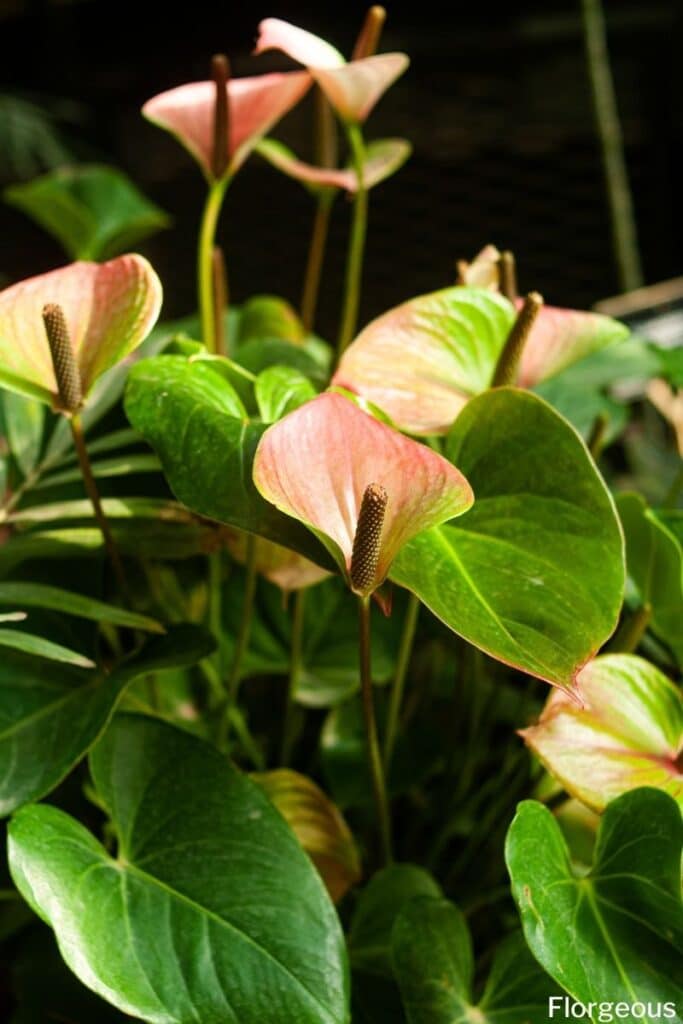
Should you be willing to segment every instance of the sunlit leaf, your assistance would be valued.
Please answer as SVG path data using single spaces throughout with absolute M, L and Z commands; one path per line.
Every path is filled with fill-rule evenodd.
M 255 383 L 255 394 L 261 418 L 267 424 L 275 422 L 316 396 L 317 392 L 307 377 L 292 367 L 274 365 L 261 372 Z
M 613 632 L 620 611 L 624 586 L 623 538 L 612 499 L 578 435 L 551 407 L 531 393 L 504 387 L 475 397 L 459 416 L 447 440 L 446 453 L 469 479 L 476 498 L 472 509 L 456 521 L 418 535 L 397 555 L 390 577 L 414 592 L 433 613 L 461 636 L 498 659 L 559 686 L 572 689 L 577 673 Z

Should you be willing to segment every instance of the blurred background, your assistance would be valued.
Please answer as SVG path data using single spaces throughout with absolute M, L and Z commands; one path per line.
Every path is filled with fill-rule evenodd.
M 488 241 L 516 252 L 522 289 L 538 288 L 553 304 L 587 306 L 619 290 L 582 37 L 579 0 L 519 0 L 504 7 L 458 0 L 447 5 L 425 0 L 409 5 L 390 2 L 381 50 L 403 49 L 412 57 L 411 69 L 385 96 L 368 122 L 366 137 L 405 136 L 415 145 L 412 159 L 395 177 L 372 192 L 362 321 L 413 295 L 452 283 L 456 257 L 470 257 Z M 225 50 L 237 75 L 291 67 L 280 55 L 250 58 L 258 20 L 271 14 L 300 24 L 349 53 L 367 5 L 288 2 L 217 3 L 201 0 L 175 6 L 139 0 L 0 0 L 0 185 L 4 187 L 67 161 L 102 161 L 121 168 L 174 219 L 170 228 L 141 245 L 160 271 L 166 287 L 166 316 L 184 315 L 194 308 L 195 235 L 205 186 L 197 167 L 173 139 L 141 118 L 139 108 L 153 93 L 206 76 L 210 54 Z M 645 279 L 649 283 L 683 273 L 681 164 L 683 152 L 683 5 L 677 0 L 604 0 L 611 56 L 624 135 Z M 302 188 L 254 157 L 235 180 L 219 234 L 227 252 L 232 298 L 238 302 L 254 292 L 276 292 L 298 303 L 313 206 Z M 19 211 L 0 203 L 0 281 L 4 284 L 66 262 L 61 248 Z M 319 321 L 321 334 L 335 334 L 348 220 L 348 203 L 340 198 L 335 207 Z M 311 104 L 307 99 L 273 133 L 310 158 Z

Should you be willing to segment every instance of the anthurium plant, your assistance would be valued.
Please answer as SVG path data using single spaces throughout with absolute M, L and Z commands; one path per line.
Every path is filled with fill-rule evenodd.
M 206 203 L 197 225 L 197 306 L 179 323 L 162 314 L 162 283 L 145 256 L 127 252 L 168 219 L 119 172 L 100 165 L 66 169 L 8 191 L 6 197 L 60 238 L 73 262 L 0 291 L 0 804 L 4 849 L 0 871 L 0 997 L 12 1024 L 140 1020 L 156 1024 L 534 1024 L 549 1020 L 683 1021 L 683 694 L 683 488 L 680 379 L 671 356 L 605 315 L 563 308 L 562 281 L 518 294 L 515 257 L 488 242 L 472 260 L 454 250 L 453 283 L 404 300 L 369 323 L 359 322 L 369 195 L 411 155 L 406 139 L 366 139 L 373 109 L 409 66 L 407 55 L 380 51 L 384 9 L 372 7 L 348 56 L 303 28 L 270 17 L 257 26 L 253 74 L 232 79 L 227 56 L 214 55 L 206 81 L 180 84 L 143 105 L 152 147 L 157 126 L 175 135 L 206 178 Z M 261 158 L 311 195 L 310 243 L 300 302 L 272 294 L 254 267 L 254 295 L 229 296 L 229 267 L 239 253 L 221 251 L 220 219 L 233 177 Z M 347 220 L 348 246 L 336 337 L 315 334 L 331 216 Z M 316 133 L 312 156 L 297 154 L 268 133 L 301 101 L 310 105 Z M 278 51 L 283 70 L 261 73 L 263 51 Z

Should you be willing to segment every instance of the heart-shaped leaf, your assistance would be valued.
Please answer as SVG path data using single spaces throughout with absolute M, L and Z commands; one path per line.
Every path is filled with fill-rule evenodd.
M 166 668 L 193 664 L 211 652 L 214 644 L 208 634 L 196 627 L 174 627 L 166 636 L 154 639 L 134 659 L 124 662 L 109 674 L 99 670 L 85 670 L 61 666 L 32 655 L 4 652 L 0 664 L 0 814 L 7 814 L 24 803 L 40 798 L 54 788 L 84 755 L 103 729 L 116 703 L 127 684 L 138 676 Z
M 550 811 L 535 801 L 523 801 L 507 835 L 506 857 L 527 943 L 542 967 L 579 1002 L 671 1003 L 680 1008 L 670 1019 L 681 1024 L 680 997 L 683 990 L 683 912 L 680 869 L 683 840 L 683 821 L 678 805 L 665 793 L 646 788 L 628 793 L 608 805 L 601 822 L 592 869 L 587 876 L 575 875 L 560 828 Z
M 261 787 L 288 824 L 317 868 L 333 901 L 337 903 L 352 885 L 359 881 L 361 874 L 360 858 L 354 839 L 341 813 L 325 793 L 307 776 L 288 769 L 280 769 L 253 775 L 254 781 Z
M 230 1020 L 246 1024 L 344 1024 L 348 1021 L 345 947 L 339 921 L 318 874 L 286 824 L 264 794 L 212 746 L 157 720 L 120 714 L 95 749 L 90 762 L 99 796 L 111 815 L 118 841 L 118 856 L 115 860 L 83 826 L 53 806 L 30 806 L 18 812 L 10 826 L 9 853 L 12 876 L 23 895 L 53 927 L 64 959 L 81 981 L 123 1011 L 155 1024 L 215 1024 Z
M 571 688 L 579 670 L 613 632 L 621 605 L 624 583 L 623 542 L 612 499 L 577 433 L 550 406 L 529 392 L 503 387 L 475 397 L 459 416 L 447 440 L 447 455 L 469 479 L 476 497 L 472 509 L 456 521 L 417 536 L 397 555 L 390 577 L 414 592 L 447 626 L 490 655 L 560 687 Z
M 317 392 L 307 377 L 292 367 L 275 365 L 263 371 L 259 374 L 255 383 L 255 394 L 261 418 L 267 424 L 273 423 L 316 396 Z
M 112 167 L 92 164 L 57 169 L 23 184 L 11 186 L 4 193 L 5 200 L 25 212 L 60 242 L 72 260 L 104 260 L 118 255 L 157 231 L 169 225 L 169 218 L 161 209 L 145 197 L 124 173 Z
M 160 356 L 139 363 L 130 371 L 125 400 L 125 409 L 131 423 L 158 453 L 171 488 L 179 500 L 198 513 L 259 535 L 293 549 L 328 568 L 334 568 L 330 558 L 307 530 L 279 512 L 259 495 L 252 481 L 251 470 L 255 449 L 266 426 L 245 421 L 239 400 L 230 384 L 212 369 L 212 364 L 201 360 L 191 361 L 178 356 Z
M 671 648 L 679 664 L 683 667 L 683 549 L 674 532 L 649 509 L 646 502 L 638 493 L 620 494 L 616 500 L 626 539 L 626 551 L 628 575 L 637 589 L 642 605 L 651 608 L 650 624 L 654 633 Z
M 83 394 L 87 395 L 96 380 L 107 370 L 139 346 L 149 333 L 159 314 L 162 294 L 159 279 L 147 261 L 139 255 L 127 255 L 103 264 L 81 262 L 20 282 L 0 292 L 0 385 L 50 404 L 57 404 L 58 390 L 42 314 L 45 304 L 59 304 L 64 313 L 81 380 Z
M 345 352 L 332 383 L 361 395 L 383 409 L 400 428 L 415 434 L 444 434 L 468 400 L 490 386 L 499 357 L 516 315 L 514 306 L 498 294 L 485 289 L 454 287 L 413 299 L 385 313 L 367 326 Z M 627 336 L 628 329 L 614 320 L 594 314 L 542 307 L 525 345 L 518 374 L 519 385 L 531 387 L 585 356 Z
M 236 345 L 242 345 L 252 341 L 260 341 L 276 339 L 298 345 L 303 344 L 305 337 L 305 330 L 298 315 L 289 302 L 277 295 L 259 294 L 251 297 L 242 304 L 238 311 L 239 316 L 236 337 Z
M 635 655 L 600 655 L 580 672 L 577 681 L 583 707 L 559 692 L 551 694 L 538 724 L 524 730 L 521 734 L 546 767 L 570 793 L 597 811 L 603 810 L 607 803 L 624 792 L 642 786 L 660 787 L 678 801 L 683 812 L 683 767 L 677 763 L 683 755 L 683 698 L 677 687 L 653 665 Z
M 392 951 L 394 970 L 409 1024 L 510 1024 L 544 1024 L 548 1019 L 548 997 L 557 994 L 556 987 L 531 956 L 520 934 L 514 934 L 503 941 L 497 950 L 484 991 L 478 999 L 474 992 L 474 964 L 471 936 L 464 917 L 458 908 L 448 900 L 434 897 L 422 897 L 409 902 L 398 916 L 392 932 Z

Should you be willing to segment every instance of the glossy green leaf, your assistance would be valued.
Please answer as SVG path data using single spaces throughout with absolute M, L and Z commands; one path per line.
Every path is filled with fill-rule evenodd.
M 259 495 L 252 481 L 251 470 L 255 449 L 266 425 L 247 422 L 236 414 L 238 400 L 230 385 L 202 361 L 189 361 L 177 356 L 162 356 L 136 364 L 131 371 L 126 393 L 125 406 L 129 420 L 158 453 L 165 474 L 176 497 L 195 512 L 259 535 L 293 549 L 328 568 L 334 568 L 329 557 L 308 530 L 280 513 Z
M 30 633 L 6 628 L 0 628 L 0 647 L 22 652 L 42 658 L 52 662 L 58 662 L 82 668 L 94 668 L 94 662 L 85 656 L 66 647 Z
M 245 369 L 255 375 L 275 365 L 288 366 L 298 371 L 322 388 L 327 384 L 329 365 L 329 349 L 323 344 L 295 344 L 285 340 L 266 338 L 251 340 L 239 345 L 235 353 L 235 361 Z
M 471 937 L 465 918 L 457 907 L 448 900 L 432 897 L 421 897 L 407 904 L 398 916 L 392 932 L 392 949 L 394 970 L 409 1024 L 521 1024 L 544 1024 L 548 1019 L 548 996 L 557 994 L 557 988 L 531 956 L 520 934 L 509 936 L 497 950 L 485 988 L 479 999 L 474 993 L 474 962 Z
M 145 197 L 125 174 L 114 168 L 102 165 L 82 165 L 58 169 L 28 182 L 8 188 L 3 195 L 6 201 L 22 210 L 59 241 L 72 260 L 105 260 L 133 248 L 146 237 L 169 225 L 169 218 L 161 209 Z
M 629 790 L 644 786 L 660 788 L 677 800 L 683 812 L 683 762 L 679 765 L 679 758 L 683 759 L 683 695 L 663 673 L 643 659 L 630 654 L 607 654 L 592 660 L 580 673 L 577 682 L 583 705 L 557 691 L 551 694 L 538 723 L 522 731 L 521 735 L 551 773 L 566 790 L 595 810 L 602 811 L 609 801 Z
M 85 670 L 62 666 L 28 654 L 5 652 L 0 660 L 0 814 L 6 814 L 26 802 L 40 798 L 54 788 L 83 756 L 103 729 L 126 684 L 138 676 L 166 668 L 193 664 L 209 653 L 213 645 L 210 637 L 198 627 L 179 627 L 170 630 L 168 636 L 153 639 L 134 659 L 122 663 L 109 674 L 101 670 Z
M 30 806 L 18 812 L 10 826 L 9 855 L 13 878 L 25 897 L 54 928 L 64 960 L 85 984 L 125 1012 L 157 1024 L 264 1024 L 345 1024 L 348 1020 L 345 948 L 339 921 L 316 871 L 283 820 L 260 789 L 211 746 L 158 720 L 119 715 L 91 755 L 91 766 L 98 794 L 111 815 L 119 845 L 115 860 L 83 826 L 53 806 Z
M 164 629 L 158 622 L 147 616 L 138 614 L 92 598 L 56 587 L 30 582 L 0 582 L 0 605 L 12 605 L 16 607 L 32 607 L 43 608 L 81 617 L 86 619 L 158 633 L 163 633 Z
M 475 397 L 460 414 L 447 440 L 447 455 L 468 479 L 475 493 L 474 507 L 452 523 L 420 534 L 399 553 L 389 576 L 415 593 L 432 612 L 459 635 L 496 658 L 562 687 L 571 688 L 579 670 L 612 633 L 620 610 L 624 583 L 623 541 L 613 502 L 585 447 L 571 426 L 543 401 L 530 393 L 503 387 Z
M 608 806 L 602 819 L 593 864 L 588 876 L 575 875 L 560 828 L 550 811 L 537 801 L 523 801 L 510 828 L 506 848 L 506 857 L 527 943 L 545 970 L 574 998 L 582 1002 L 673 1002 L 679 1009 L 672 1019 L 680 1024 L 683 983 L 683 911 L 680 873 L 683 824 L 679 807 L 668 795 L 648 788 L 631 791 Z
M 639 594 L 642 605 L 649 605 L 651 609 L 650 625 L 654 633 L 671 648 L 679 664 L 683 667 L 683 548 L 675 535 L 637 493 L 620 494 L 616 500 L 626 539 L 627 572 Z
M 255 393 L 261 419 L 268 424 L 275 422 L 316 396 L 317 392 L 308 378 L 293 367 L 275 365 L 263 371 L 258 375 L 255 385 Z

